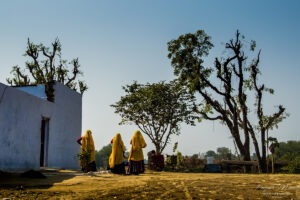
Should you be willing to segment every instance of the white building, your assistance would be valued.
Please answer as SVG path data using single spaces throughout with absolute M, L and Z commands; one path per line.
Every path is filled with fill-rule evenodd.
M 54 82 L 50 87 L 54 90 L 52 94 L 54 98 L 53 102 L 47 100 L 47 96 L 45 90 L 45 85 L 41 85 L 24 87 L 11 87 L 0 83 L 0 170 L 5 171 L 20 171 L 32 169 L 37 171 L 41 167 L 79 169 L 79 163 L 76 156 L 80 147 L 76 141 L 81 135 L 82 113 L 82 95 L 58 82 Z

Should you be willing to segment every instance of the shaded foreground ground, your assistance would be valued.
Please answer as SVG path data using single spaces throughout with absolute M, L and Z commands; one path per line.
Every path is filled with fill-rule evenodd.
M 99 172 L 91 174 L 85 174 L 75 171 L 62 170 L 58 171 L 47 171 L 42 173 L 47 177 L 42 179 L 25 178 L 15 174 L 2 175 L 0 179 L 0 200 L 27 199 L 137 199 L 141 200 L 146 199 L 234 199 L 300 199 L 300 175 L 290 175 L 282 174 L 274 175 L 252 174 L 224 174 L 190 173 L 154 172 L 148 171 L 144 174 L 136 176 L 137 175 L 124 176 L 107 173 Z

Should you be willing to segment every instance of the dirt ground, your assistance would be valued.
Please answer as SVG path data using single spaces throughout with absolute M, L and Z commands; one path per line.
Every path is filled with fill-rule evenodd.
M 259 174 L 247 174 L 183 173 L 146 171 L 144 174 L 136 175 L 116 175 L 103 171 L 85 174 L 79 171 L 61 170 L 50 170 L 41 172 L 47 178 L 29 178 L 22 177 L 18 174 L 0 174 L 0 200 L 27 199 L 109 199 L 139 199 L 137 200 L 150 199 L 162 200 L 169 199 L 235 199 L 300 199 L 300 175 L 277 174 L 273 175 Z

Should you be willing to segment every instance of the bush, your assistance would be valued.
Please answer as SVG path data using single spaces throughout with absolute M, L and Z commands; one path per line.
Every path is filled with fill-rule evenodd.
M 298 156 L 294 158 L 288 163 L 289 164 L 281 169 L 286 170 L 287 170 L 288 173 L 299 173 L 300 171 L 300 156 Z
M 168 171 L 185 172 L 202 172 L 204 168 L 204 160 L 198 158 L 198 155 L 188 156 L 181 156 L 183 155 L 179 152 L 177 152 L 177 155 L 167 155 L 166 164 L 164 171 Z

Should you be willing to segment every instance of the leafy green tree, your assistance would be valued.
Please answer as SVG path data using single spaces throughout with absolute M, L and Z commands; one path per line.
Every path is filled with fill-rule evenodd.
M 7 82 L 11 85 L 21 86 L 33 84 L 44 84 L 46 85 L 55 81 L 60 82 L 65 85 L 71 89 L 76 90 L 83 94 L 88 88 L 84 81 L 79 80 L 79 76 L 82 75 L 78 58 L 73 59 L 69 62 L 66 60 L 62 59 L 62 47 L 60 42 L 58 38 L 52 43 L 51 49 L 47 47 L 42 44 L 35 44 L 28 39 L 27 46 L 24 56 L 28 57 L 31 59 L 25 63 L 25 70 L 18 66 L 13 66 L 11 73 L 14 76 L 11 78 L 7 78 Z
M 215 151 L 211 150 L 210 150 L 206 152 L 205 157 L 205 158 L 210 157 L 217 157 L 217 153 Z
M 204 120 L 217 120 L 227 126 L 244 161 L 250 161 L 250 141 L 252 140 L 259 164 L 260 170 L 266 173 L 266 135 L 267 131 L 277 126 L 287 115 L 283 106 L 279 104 L 277 112 L 267 116 L 263 111 L 262 97 L 265 92 L 273 94 L 274 90 L 266 87 L 258 82 L 260 55 L 260 50 L 253 60 L 249 63 L 244 44 L 249 44 L 249 51 L 254 51 L 256 46 L 255 41 L 247 42 L 238 30 L 234 38 L 225 44 L 225 48 L 228 56 L 224 58 L 215 58 L 214 66 L 210 67 L 204 66 L 204 57 L 208 55 L 210 50 L 213 46 L 208 35 L 202 29 L 193 34 L 189 33 L 178 37 L 178 38 L 169 42 L 168 47 L 169 52 L 168 56 L 174 69 L 174 73 L 179 79 L 184 84 L 194 93 L 198 93 L 203 99 L 199 113 Z M 251 102 L 250 96 L 255 96 L 255 100 Z M 261 149 L 259 146 L 258 138 L 260 138 Z M 250 106 L 253 105 L 254 109 Z
M 96 159 L 96 163 L 97 167 L 103 168 L 106 169 L 108 165 L 108 160 L 112 150 L 112 146 L 113 145 L 109 144 L 105 146 L 100 150 L 95 152 L 97 153 L 95 155 Z
M 290 157 L 300 156 L 300 141 L 296 141 L 290 140 L 291 141 L 284 142 L 280 142 L 279 144 L 279 148 L 277 148 L 275 152 L 277 157 L 280 161 L 289 161 L 290 159 Z
M 231 152 L 229 148 L 225 147 L 221 147 L 217 148 L 218 159 L 222 159 L 226 160 L 230 158 L 228 157 L 233 157 L 231 156 Z
M 281 142 L 279 143 L 279 147 L 275 149 L 275 153 L 277 162 L 283 163 L 288 165 L 283 169 L 285 169 L 289 171 L 287 172 L 294 173 L 300 169 L 300 141 L 289 141 L 285 142 Z
M 184 123 L 194 125 L 194 121 L 196 118 L 195 113 L 196 109 L 195 98 L 192 94 L 188 93 L 186 89 L 180 86 L 175 80 L 168 83 L 161 81 L 161 82 L 150 84 L 151 83 L 144 84 L 140 84 L 136 82 L 130 85 L 127 85 L 123 88 L 127 95 L 122 96 L 120 100 L 111 106 L 115 108 L 115 113 L 117 113 L 121 116 L 121 120 L 120 124 L 133 123 L 137 125 L 140 130 L 148 136 L 154 145 L 158 154 L 162 153 L 166 146 L 169 142 L 172 135 L 180 135 L 180 123 Z

